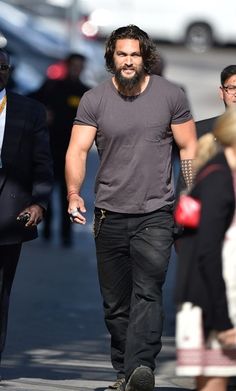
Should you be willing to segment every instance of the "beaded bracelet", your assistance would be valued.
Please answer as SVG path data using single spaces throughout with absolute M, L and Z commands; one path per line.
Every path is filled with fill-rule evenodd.
M 72 190 L 73 191 L 68 192 L 67 197 L 67 201 L 69 201 L 70 197 L 74 195 L 77 195 L 75 196 L 79 197 L 79 195 L 76 191 Z

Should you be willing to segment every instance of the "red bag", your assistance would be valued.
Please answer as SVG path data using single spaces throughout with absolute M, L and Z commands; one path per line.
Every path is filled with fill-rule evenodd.
M 200 220 L 201 212 L 201 202 L 198 200 L 188 195 L 184 194 L 183 193 L 180 197 L 174 212 L 174 218 L 177 224 L 184 226 L 182 227 L 191 228 L 197 228 L 199 224 Z
M 191 196 L 186 194 L 182 194 L 179 198 L 177 205 L 174 211 L 174 218 L 176 223 L 184 227 L 189 228 L 197 228 L 199 224 L 201 215 L 201 201 Z M 212 164 L 207 167 L 199 174 L 195 183 L 197 183 L 208 175 L 212 172 L 223 169 L 220 164 Z

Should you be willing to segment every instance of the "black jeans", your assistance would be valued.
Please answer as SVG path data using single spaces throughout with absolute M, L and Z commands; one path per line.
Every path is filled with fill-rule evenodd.
M 145 365 L 155 370 L 155 359 L 161 348 L 161 337 L 163 324 L 162 287 L 164 283 L 173 242 L 173 223 L 172 208 L 167 206 L 157 211 L 145 214 L 123 214 L 95 209 L 94 229 L 100 287 L 103 299 L 106 325 L 111 335 L 111 359 L 113 367 L 118 371 L 118 377 L 125 375 L 127 379 L 138 365 Z

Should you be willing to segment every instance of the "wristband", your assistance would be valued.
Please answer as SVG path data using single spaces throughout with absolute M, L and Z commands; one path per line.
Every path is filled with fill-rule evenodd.
M 76 195 L 78 198 L 79 196 L 79 194 L 75 191 L 70 191 L 69 193 L 68 191 L 67 197 L 67 201 L 69 201 L 70 197 Z
M 193 164 L 193 160 L 191 159 L 187 159 L 185 160 L 181 160 L 181 166 L 183 177 L 185 181 L 185 183 L 188 189 L 190 188 L 193 182 L 194 177 Z

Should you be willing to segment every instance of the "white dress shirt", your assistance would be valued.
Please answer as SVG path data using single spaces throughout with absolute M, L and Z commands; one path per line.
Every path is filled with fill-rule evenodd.
M 2 168 L 1 153 L 3 141 L 5 128 L 6 114 L 6 104 L 3 110 L 0 114 L 0 168 Z M 0 90 L 0 106 L 2 102 L 5 95 L 6 95 L 6 91 L 4 88 L 1 92 Z

